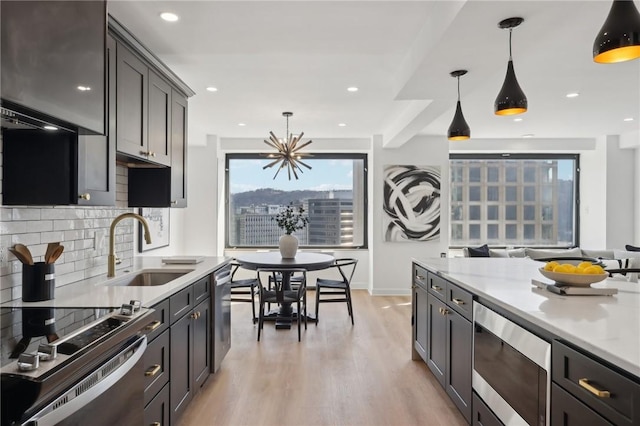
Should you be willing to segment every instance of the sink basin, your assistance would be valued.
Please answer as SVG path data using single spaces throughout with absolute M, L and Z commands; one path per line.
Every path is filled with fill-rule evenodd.
M 166 284 L 178 278 L 179 278 L 192 271 L 193 270 L 165 271 L 144 271 L 144 270 L 137 273 L 112 280 L 105 283 L 105 285 L 114 286 L 157 286 Z

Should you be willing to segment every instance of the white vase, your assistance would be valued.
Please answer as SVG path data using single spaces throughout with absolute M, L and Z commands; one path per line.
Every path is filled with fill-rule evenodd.
M 294 235 L 288 234 L 283 234 L 279 239 L 279 248 L 282 258 L 294 258 L 296 254 L 298 247 L 298 239 Z

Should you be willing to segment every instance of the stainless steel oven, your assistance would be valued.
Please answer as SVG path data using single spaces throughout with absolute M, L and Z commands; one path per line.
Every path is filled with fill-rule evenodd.
M 1 354 L 2 366 L 0 370 L 1 406 L 0 416 L 2 425 L 91 425 L 142 424 L 144 408 L 144 367 L 142 359 L 147 343 L 144 329 L 148 324 L 150 310 L 139 307 L 139 302 L 133 301 L 119 309 L 103 308 L 1 308 L 0 315 L 2 319 Z
M 505 425 L 518 425 L 541 426 L 549 424 L 550 379 L 551 345 L 547 342 L 499 314 L 479 303 L 474 302 L 473 309 L 474 329 L 472 385 L 475 392 Z

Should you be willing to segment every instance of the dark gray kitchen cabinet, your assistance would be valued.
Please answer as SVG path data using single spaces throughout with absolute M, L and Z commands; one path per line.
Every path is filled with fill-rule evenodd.
M 162 389 L 145 408 L 144 413 L 144 426 L 166 426 L 170 425 L 170 413 L 169 402 L 170 387 L 167 383 Z
M 428 322 L 427 317 L 429 309 L 428 300 L 428 294 L 426 290 L 419 285 L 414 283 L 413 290 L 413 308 L 413 325 L 414 349 L 425 362 L 427 361 L 427 349 L 428 333 L 427 328 Z
M 427 365 L 441 385 L 445 387 L 445 377 L 447 353 L 447 321 L 443 312 L 447 306 L 430 292 L 428 295 L 427 325 L 428 329 L 427 354 Z
M 171 130 L 172 88 L 167 82 L 151 69 L 148 72 L 149 79 L 148 94 L 149 94 L 148 111 L 148 139 L 146 157 L 151 161 L 168 166 L 171 166 Z
M 472 398 L 473 416 L 471 424 L 473 426 L 504 426 L 503 424 L 484 402 L 481 398 L 477 396 L 474 391 Z
M 186 289 L 172 296 L 170 300 L 170 311 L 173 318 L 182 313 L 181 317 L 171 324 L 170 331 L 171 340 L 170 357 L 171 366 L 170 381 L 170 410 L 171 424 L 175 424 L 182 415 L 192 398 L 208 377 L 210 372 L 211 342 L 210 277 L 208 276 L 196 282 Z
M 472 386 L 472 351 L 473 331 L 471 322 L 447 306 L 444 316 L 447 322 L 446 339 L 446 359 L 445 390 L 451 399 L 469 423 L 471 420 Z
M 187 207 L 187 135 L 188 101 L 186 96 L 173 89 L 171 99 L 171 186 L 171 191 L 170 202 L 172 207 Z
M 593 426 L 611 426 L 614 424 L 605 420 L 594 411 L 554 383 L 551 385 L 551 398 L 552 402 L 551 417 L 551 426 L 582 426 L 586 425 Z
M 83 134 L 106 134 L 105 111 L 105 52 L 107 29 L 106 1 L 1 1 L 0 5 L 1 77 L 0 89 L 2 100 L 2 106 L 41 120 L 65 127 Z
M 147 65 L 123 44 L 123 43 L 117 42 L 117 51 L 116 106 L 117 134 L 117 151 L 135 158 L 147 159 L 148 123 L 148 81 L 149 77 Z

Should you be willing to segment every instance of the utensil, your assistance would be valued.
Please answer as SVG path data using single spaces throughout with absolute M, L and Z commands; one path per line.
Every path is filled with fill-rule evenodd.
M 22 253 L 19 252 L 12 248 L 7 249 L 22 263 L 24 264 L 28 264 L 28 259 L 24 257 Z
M 54 250 L 51 255 L 49 259 L 45 263 L 51 264 L 55 263 L 55 262 L 60 256 L 64 250 L 64 246 L 60 245 L 58 245 Z
M 16 251 L 11 253 L 19 252 L 22 257 L 23 258 L 21 258 L 16 255 L 22 262 L 26 264 L 33 265 L 33 258 L 29 249 L 23 244 L 18 243 L 14 245 L 13 250 L 15 250 Z
M 50 261 L 50 260 L 55 250 L 60 244 L 59 242 L 50 242 L 52 243 L 48 243 L 46 251 L 44 257 L 45 263 L 54 263 Z

